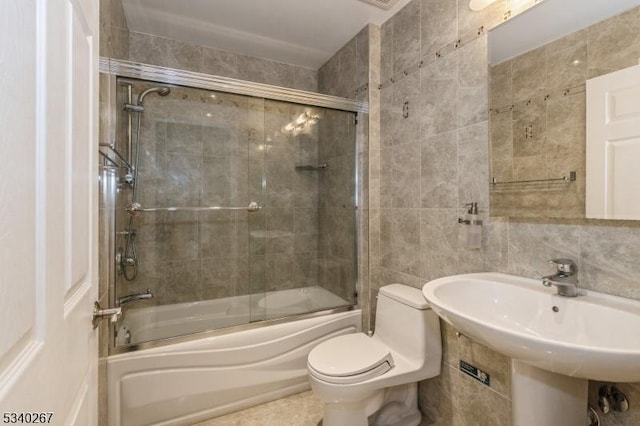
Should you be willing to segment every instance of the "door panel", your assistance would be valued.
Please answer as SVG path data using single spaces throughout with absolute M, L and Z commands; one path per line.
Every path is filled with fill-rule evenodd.
M 90 26 L 82 12 L 80 5 L 70 3 L 71 17 L 68 23 L 68 31 L 71 35 L 70 50 L 72 68 L 68 76 L 71 90 L 69 107 L 67 111 L 68 119 L 70 123 L 67 142 L 67 149 L 71 154 L 71 167 L 67 170 L 71 177 L 67 187 L 71 197 L 71 210 L 68 216 L 71 239 L 69 260 L 72 278 L 67 282 L 71 289 L 86 283 L 89 278 L 91 246 L 90 219 L 91 209 L 87 210 L 86 206 L 91 206 L 90 199 L 90 188 L 86 183 L 91 181 L 91 173 L 93 166 L 90 153 L 92 147 L 85 143 L 76 143 L 82 141 L 91 140 L 91 107 L 92 98 L 86 89 L 87 82 L 91 81 L 91 73 L 95 71 L 91 61 L 92 57 L 92 42 Z
M 97 167 L 96 155 L 98 2 L 89 0 L 8 0 L 0 3 L 0 62 L 3 70 L 0 91 L 8 101 L 0 103 L 0 152 L 3 162 L 0 174 L 0 412 L 52 412 L 51 424 L 97 425 L 97 334 L 91 326 L 92 303 L 97 294 L 97 276 L 95 242 Z
M 35 260 L 36 246 L 35 224 L 36 198 L 36 130 L 33 124 L 36 119 L 36 100 L 35 85 L 36 65 L 33 60 L 36 54 L 36 39 L 35 18 L 37 11 L 36 1 L 0 2 L 0 40 L 3 40 L 0 62 L 3 68 L 0 89 L 4 97 L 13 101 L 0 103 L 0 122 L 5 130 L 0 135 L 0 155 L 4 163 L 0 170 L 0 284 L 2 291 L 0 310 L 9 321 L 0 321 L 0 367 L 3 375 L 11 375 L 18 367 L 14 362 L 33 345 L 37 345 L 36 312 L 36 270 L 31 267 L 22 268 Z M 10 125 L 7 132 L 5 123 Z

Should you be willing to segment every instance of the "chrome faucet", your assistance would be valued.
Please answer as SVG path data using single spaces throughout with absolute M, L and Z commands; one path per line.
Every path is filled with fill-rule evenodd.
M 577 266 L 573 260 L 569 259 L 554 259 L 549 261 L 550 264 L 556 265 L 557 271 L 553 274 L 542 277 L 542 284 L 547 287 L 556 286 L 558 295 L 568 297 L 574 297 L 578 296 L 578 285 Z
M 131 294 L 117 299 L 116 302 L 116 306 L 122 306 L 128 303 L 138 300 L 150 299 L 153 298 L 153 295 L 150 288 L 145 293 Z

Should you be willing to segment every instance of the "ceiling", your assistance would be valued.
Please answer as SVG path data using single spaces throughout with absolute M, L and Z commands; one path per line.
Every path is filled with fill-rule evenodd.
M 387 11 L 358 0 L 122 0 L 128 24 L 130 30 L 183 41 L 314 69 L 318 68 L 343 46 L 368 23 L 382 24 L 411 0 L 400 0 Z

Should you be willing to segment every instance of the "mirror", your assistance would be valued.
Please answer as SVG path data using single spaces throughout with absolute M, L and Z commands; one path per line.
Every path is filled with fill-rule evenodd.
M 586 84 L 587 79 L 637 63 L 640 52 L 640 40 L 635 37 L 639 27 L 626 14 L 640 15 L 635 9 L 619 16 L 611 17 L 640 3 L 636 0 L 613 2 L 587 2 L 576 0 L 546 0 L 492 30 L 489 34 L 490 176 L 490 212 L 492 216 L 570 218 L 585 218 L 586 158 Z M 619 45 L 635 41 L 635 49 Z

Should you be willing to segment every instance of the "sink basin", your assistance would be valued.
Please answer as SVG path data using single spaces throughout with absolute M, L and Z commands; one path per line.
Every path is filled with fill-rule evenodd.
M 498 273 L 480 273 L 446 277 L 429 282 L 423 288 L 423 294 L 437 314 L 461 333 L 495 350 L 512 358 L 551 372 L 578 378 L 614 382 L 640 382 L 640 301 L 580 289 L 580 296 L 572 298 L 555 295 L 555 289 L 543 287 L 541 281 Z

